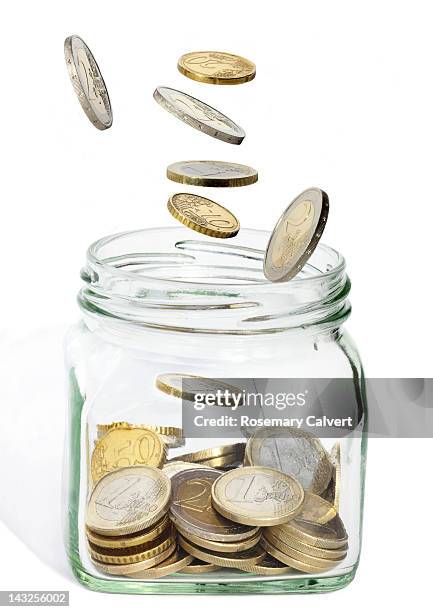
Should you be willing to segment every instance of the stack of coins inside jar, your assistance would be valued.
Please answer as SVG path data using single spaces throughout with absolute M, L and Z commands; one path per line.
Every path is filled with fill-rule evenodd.
M 297 428 L 262 427 L 246 434 L 246 441 L 206 448 L 185 454 L 178 451 L 186 442 L 181 428 L 126 422 L 98 424 L 93 451 L 89 460 L 90 485 L 86 519 L 86 537 L 90 557 L 99 572 L 138 579 L 153 579 L 177 573 L 186 574 L 211 572 L 221 568 L 261 575 L 320 574 L 334 569 L 345 559 L 348 549 L 348 536 L 339 513 L 341 469 L 339 442 L 327 451 L 319 438 Z M 225 383 L 199 377 L 176 374 L 162 374 L 156 378 L 156 388 L 176 398 L 190 399 L 192 379 L 196 388 L 223 388 Z

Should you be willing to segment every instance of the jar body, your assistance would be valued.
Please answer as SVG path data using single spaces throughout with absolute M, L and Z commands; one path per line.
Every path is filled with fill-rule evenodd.
M 70 390 L 68 455 L 67 462 L 67 548 L 72 569 L 80 582 L 93 589 L 110 592 L 155 593 L 251 593 L 316 592 L 335 590 L 348 584 L 354 577 L 360 554 L 366 442 L 366 408 L 363 392 L 363 379 L 361 363 L 352 341 L 341 326 L 297 328 L 281 333 L 246 336 L 234 336 L 222 334 L 183 333 L 134 327 L 127 323 L 108 323 L 93 317 L 86 317 L 68 333 L 66 359 Z M 357 398 L 357 433 L 340 438 L 341 470 L 339 513 L 348 533 L 348 549 L 346 557 L 334 569 L 316 574 L 305 574 L 297 571 L 279 576 L 262 576 L 224 568 L 214 572 L 191 575 L 179 573 L 152 580 L 106 575 L 92 565 L 86 542 L 85 513 L 92 486 L 90 468 L 91 454 L 100 433 L 98 426 L 117 422 L 182 427 L 182 408 L 180 399 L 161 392 L 155 385 L 156 376 L 166 372 L 188 373 L 208 378 L 305 379 L 319 378 L 352 380 Z M 237 442 L 233 439 L 185 439 L 185 447 L 169 450 L 167 459 L 197 450 Z M 329 453 L 336 440 L 326 436 L 321 442 Z

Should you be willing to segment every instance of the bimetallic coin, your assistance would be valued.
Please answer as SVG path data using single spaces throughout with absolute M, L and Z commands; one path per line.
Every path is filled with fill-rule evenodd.
M 249 185 L 255 183 L 258 179 L 258 174 L 256 170 L 248 166 L 231 162 L 217 161 L 192 160 L 174 163 L 167 167 L 167 177 L 171 180 L 179 183 L 199 186 L 212 187 L 236 187 Z
M 121 549 L 139 546 L 145 543 L 153 541 L 166 531 L 170 524 L 168 516 L 166 516 L 153 527 L 127 536 L 110 536 L 104 537 L 87 529 L 86 534 L 89 542 L 103 548 L 115 549 L 117 548 Z
M 219 111 L 215 109 L 203 102 L 183 92 L 167 87 L 157 87 L 153 95 L 154 99 L 166 110 L 188 125 L 210 136 L 225 142 L 238 145 L 242 142 L 245 136 L 244 130 L 233 121 Z
M 185 442 L 182 429 L 177 427 L 145 424 L 141 424 L 137 425 L 126 422 L 114 422 L 110 424 L 101 424 L 97 425 L 97 433 L 98 439 L 102 438 L 106 433 L 112 429 L 131 429 L 135 428 L 144 429 L 149 429 L 159 435 L 168 448 L 177 448 L 183 446 Z
M 281 530 L 302 542 L 319 548 L 330 549 L 336 549 L 344 547 L 348 541 L 348 536 L 340 517 L 338 515 L 333 519 L 324 525 L 320 525 L 304 521 L 300 521 L 296 519 L 290 522 L 280 526 Z
M 102 572 L 117 575 L 128 575 L 135 572 L 136 573 L 149 568 L 157 566 L 172 555 L 175 551 L 177 547 L 176 541 L 171 546 L 162 552 L 153 557 L 140 562 L 122 565 L 102 563 L 94 559 L 92 559 L 93 564 Z
M 102 477 L 98 482 L 93 490 L 87 507 L 86 524 L 87 528 L 94 532 L 104 535 L 119 536 L 138 532 L 154 525 L 161 519 L 168 509 L 170 501 L 171 485 L 170 479 L 159 469 L 147 466 L 129 468 L 121 468 Z
M 259 531 L 250 538 L 236 542 L 218 542 L 204 539 L 193 534 L 179 525 L 177 525 L 177 531 L 189 541 L 207 550 L 219 552 L 238 552 L 248 550 L 258 544 L 261 538 L 261 531 Z
M 258 531 L 236 523 L 225 518 L 216 512 L 212 505 L 211 498 L 211 491 L 212 485 L 222 474 L 215 469 L 198 466 L 196 470 L 190 470 L 181 472 L 172 477 L 172 498 L 170 508 L 170 517 L 176 526 L 203 539 L 224 542 L 233 542 L 243 540 L 253 536 Z
M 179 544 L 184 550 L 193 556 L 206 562 L 214 564 L 223 567 L 234 568 L 243 567 L 247 565 L 254 565 L 260 562 L 265 557 L 265 551 L 258 545 L 248 550 L 235 553 L 228 553 L 211 552 L 191 543 L 181 536 L 179 536 Z
M 282 472 L 264 467 L 253 466 L 238 468 L 228 472 L 218 478 L 212 486 L 212 504 L 219 513 L 231 520 L 245 525 L 266 526 L 284 523 L 290 520 L 300 512 L 304 498 L 304 492 L 302 487 L 296 479 Z
M 266 552 L 277 559 L 281 562 L 292 568 L 305 573 L 316 574 L 323 573 L 324 571 L 328 571 L 320 567 L 304 563 L 290 557 L 281 551 L 276 547 L 269 542 L 264 536 L 261 543 L 262 547 L 266 550 Z
M 300 512 L 297 517 L 297 519 L 318 524 L 325 524 L 335 517 L 337 513 L 335 508 L 332 504 L 316 494 L 306 492 L 305 494 L 304 503 Z
M 245 452 L 245 442 L 237 443 L 219 446 L 192 452 L 187 454 L 180 455 L 169 461 L 168 464 L 175 461 L 182 461 L 196 463 L 202 463 L 226 457 L 230 460 L 234 459 L 238 460 L 242 460 Z M 227 464 L 226 460 L 225 464 Z
M 74 90 L 85 113 L 94 126 L 103 131 L 112 125 L 113 118 L 111 105 L 106 86 L 98 66 L 91 51 L 80 37 L 74 35 L 66 38 L 64 45 L 65 58 L 69 74 Z
M 180 222 L 194 231 L 217 238 L 230 238 L 235 236 L 239 232 L 240 226 L 238 219 L 228 210 L 219 204 L 205 197 L 187 193 L 176 193 L 169 198 L 167 205 L 169 212 Z
M 256 72 L 256 67 L 252 62 L 240 56 L 225 52 L 211 51 L 197 51 L 182 55 L 178 61 L 178 70 L 184 75 L 193 80 L 205 83 L 224 85 L 231 85 L 245 83 L 254 79 Z
M 207 563 L 199 559 L 193 558 L 193 561 L 186 567 L 179 572 L 183 574 L 199 574 L 216 571 L 219 568 L 215 564 Z
M 92 558 L 100 562 L 119 565 L 123 565 L 136 563 L 153 558 L 159 554 L 170 548 L 175 541 L 175 535 L 173 530 L 170 535 L 165 534 L 155 541 L 138 546 L 124 549 L 110 549 L 102 548 L 89 542 L 89 553 Z
M 327 194 L 318 188 L 312 188 L 303 192 L 293 200 L 278 221 L 272 233 L 266 249 L 263 268 L 265 277 L 272 282 L 280 282 L 289 280 L 298 274 L 313 253 L 320 239 L 326 224 L 329 208 L 329 202 Z
M 153 467 L 160 467 L 165 463 L 167 449 L 160 436 L 152 430 L 141 428 L 121 427 L 109 430 L 97 443 L 93 451 L 91 463 L 92 482 L 96 483 L 102 476 L 119 468 L 145 465 Z
M 170 478 L 179 473 L 186 470 L 197 469 L 197 463 L 191 463 L 183 461 L 173 460 L 166 463 L 162 469 L 163 472 Z
M 276 526 L 265 529 L 264 532 L 265 537 L 269 531 L 276 536 L 280 540 L 297 550 L 312 556 L 326 559 L 343 560 L 347 554 L 348 546 L 347 543 L 336 549 L 328 549 L 316 547 L 299 540 L 292 535 L 280 528 L 280 526 Z
M 187 553 L 182 548 L 178 547 L 173 554 L 164 561 L 156 566 L 133 573 L 127 575 L 134 579 L 152 579 L 159 578 L 178 572 L 182 571 L 193 561 L 193 557 Z
M 230 406 L 234 405 L 234 401 L 233 397 L 240 398 L 242 391 L 239 389 L 222 381 L 188 374 L 174 373 L 165 373 L 157 376 L 155 383 L 157 388 L 164 393 L 183 399 L 194 402 L 198 394 L 203 398 L 203 396 L 209 394 L 218 396 L 222 406 Z M 240 403 L 242 405 L 242 398 Z
M 293 572 L 293 569 L 282 563 L 267 553 L 265 557 L 257 564 L 253 566 L 247 566 L 237 568 L 247 572 L 267 576 L 289 574 Z
M 339 560 L 331 559 L 326 559 L 312 556 L 308 554 L 301 552 L 282 541 L 272 533 L 268 532 L 264 536 L 268 542 L 290 557 L 290 558 L 303 563 L 311 565 L 315 567 L 321 568 L 321 571 L 326 571 L 336 566 L 339 562 Z
M 245 454 L 249 465 L 257 465 L 270 467 L 281 471 L 296 478 L 301 484 L 305 491 L 320 494 L 326 489 L 332 474 L 332 467 L 326 451 L 318 438 L 311 434 L 296 428 L 278 428 L 264 427 L 256 430 L 248 441 Z

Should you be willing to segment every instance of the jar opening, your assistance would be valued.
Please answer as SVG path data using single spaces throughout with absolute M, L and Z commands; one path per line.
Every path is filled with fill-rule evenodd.
M 79 304 L 87 314 L 152 328 L 188 332 L 242 334 L 270 333 L 315 324 L 339 324 L 350 312 L 347 296 L 350 288 L 350 282 L 345 272 L 345 259 L 332 248 L 320 244 L 300 273 L 292 280 L 281 283 L 272 283 L 265 278 L 263 272 L 263 259 L 270 232 L 244 229 L 230 241 L 221 241 L 198 235 L 186 228 L 169 227 L 134 231 L 105 237 L 92 244 L 87 252 L 87 265 L 81 274 L 86 284 L 79 294 Z

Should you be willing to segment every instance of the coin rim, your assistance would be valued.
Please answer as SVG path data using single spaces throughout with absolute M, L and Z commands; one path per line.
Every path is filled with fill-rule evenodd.
M 249 538 L 243 540 L 231 542 L 223 542 L 211 540 L 203 538 L 176 524 L 176 528 L 179 534 L 181 535 L 193 544 L 210 551 L 217 552 L 242 552 L 248 550 L 258 544 L 261 538 L 261 530 L 258 531 Z
M 241 564 L 245 566 L 248 561 L 227 557 L 219 557 L 216 553 L 214 554 L 194 545 L 188 541 L 181 535 L 179 535 L 179 543 L 188 553 L 197 558 L 207 562 L 211 562 L 219 567 L 236 568 Z M 251 559 L 257 559 L 258 563 L 265 555 L 261 553 Z M 262 548 L 258 545 L 255 545 L 259 548 Z
M 178 546 L 177 546 L 172 555 L 160 563 L 166 563 L 163 567 L 159 564 L 150 568 L 141 570 L 126 575 L 132 579 L 156 579 L 173 574 L 182 570 L 192 562 L 193 558 L 192 556 Z M 177 557 L 183 553 L 183 556 L 171 563 L 167 563 L 169 562 L 172 557 Z
M 158 523 L 143 534 L 139 535 L 129 534 L 125 536 L 107 536 L 105 539 L 102 535 L 95 532 L 86 527 L 86 534 L 87 538 L 91 543 L 104 548 L 110 548 L 115 549 L 128 548 L 132 546 L 140 546 L 140 545 L 158 538 L 168 528 L 170 523 L 168 515 L 165 515 Z
M 212 160 L 187 160 L 185 161 L 175 162 L 167 166 L 166 173 L 167 178 L 177 183 L 197 186 L 221 188 L 224 187 L 234 187 L 247 186 L 258 182 L 258 172 L 254 168 L 235 162 L 228 162 Z M 195 163 L 203 163 L 231 164 L 254 172 L 247 175 L 234 178 L 212 178 L 208 177 L 190 176 L 182 173 L 179 171 L 177 172 L 172 168 L 180 164 Z
M 234 85 L 241 84 L 252 81 L 256 75 L 256 65 L 245 57 L 227 52 L 215 51 L 194 51 L 182 55 L 178 60 L 177 67 L 180 73 L 194 81 L 203 83 L 221 85 Z M 224 55 L 229 55 L 233 57 L 241 59 L 251 65 L 252 71 L 244 76 L 229 78 L 214 77 L 191 70 L 182 64 L 183 59 L 188 56 L 197 54 L 199 53 L 212 53 Z
M 132 567 L 136 566 L 140 566 L 137 572 L 157 565 L 169 557 L 176 549 L 176 541 L 174 541 L 172 545 L 167 549 L 154 557 L 137 563 L 132 563 L 123 565 L 109 564 L 101 563 L 91 558 L 92 562 L 99 570 L 99 571 L 114 575 L 128 575 L 130 572 Z M 114 570 L 116 571 L 109 571 Z

